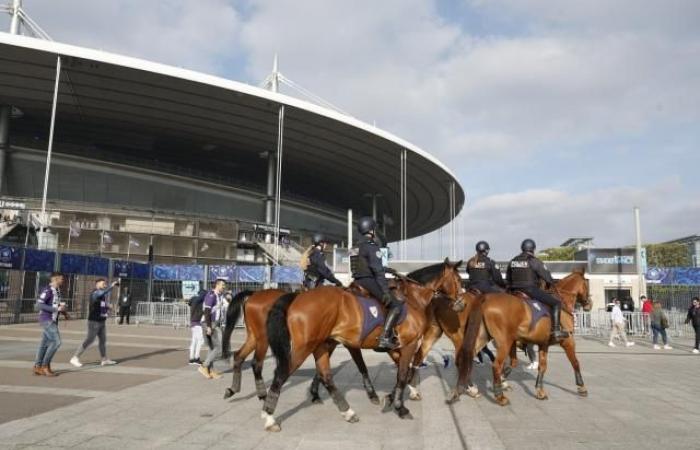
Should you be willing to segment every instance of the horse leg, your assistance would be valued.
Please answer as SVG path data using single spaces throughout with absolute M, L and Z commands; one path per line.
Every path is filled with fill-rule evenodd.
M 409 390 L 409 397 L 411 400 L 418 401 L 422 400 L 422 395 L 419 389 L 420 379 L 420 374 L 418 370 L 416 370 L 427 356 L 432 348 L 435 342 L 439 339 L 442 334 L 442 330 L 437 323 L 433 323 L 425 333 L 420 347 L 413 357 L 413 362 L 411 370 L 410 382 L 408 386 Z
M 563 347 L 570 362 L 574 371 L 578 394 L 583 397 L 585 397 L 589 394 L 585 385 L 581 374 L 580 365 L 575 352 L 575 342 L 573 336 L 570 336 L 562 341 L 560 345 Z
M 514 369 L 517 368 L 518 363 L 517 354 L 517 344 L 514 342 L 511 348 L 509 356 L 510 362 L 509 366 L 504 367 L 502 377 L 502 385 L 503 389 L 508 391 L 512 390 L 512 386 L 508 383 L 507 379 Z
M 416 350 L 417 344 L 413 343 L 406 346 L 399 350 L 400 352 L 398 364 L 397 383 L 394 390 L 393 399 L 393 405 L 395 410 L 401 419 L 412 419 L 409 409 L 404 406 L 404 401 L 403 399 L 406 386 L 408 384 L 410 373 L 410 364 Z
M 502 340 L 496 339 L 498 344 L 497 349 L 496 359 L 493 364 L 492 368 L 493 374 L 493 386 L 496 402 L 503 407 L 509 404 L 509 399 L 503 394 L 502 373 L 506 357 L 511 353 L 511 345 L 507 345 L 504 336 Z
M 536 398 L 540 400 L 545 400 L 549 398 L 546 392 L 543 387 L 543 379 L 547 368 L 548 346 L 545 344 L 540 347 L 539 352 L 539 362 L 538 373 L 536 381 Z
M 267 395 L 267 390 L 262 375 L 263 366 L 268 347 L 267 342 L 256 342 L 256 348 L 252 367 L 255 380 L 256 392 L 259 400 L 264 400 Z
M 323 404 L 319 394 L 319 389 L 321 382 L 321 378 L 318 371 L 314 375 L 310 387 L 309 391 L 311 399 L 312 404 Z M 328 346 L 329 356 L 330 357 L 338 344 L 334 341 L 327 341 Z
M 233 354 L 233 362 L 232 383 L 230 387 L 225 390 L 224 399 L 230 398 L 241 390 L 241 372 L 242 364 L 255 347 L 255 341 L 249 333 L 242 347 Z
M 330 363 L 330 354 L 337 344 L 323 343 L 314 351 L 314 355 L 316 362 L 316 368 L 321 382 L 328 391 L 330 395 L 343 417 L 347 422 L 354 423 L 358 422 L 359 418 L 355 412 L 351 409 L 343 394 L 338 390 L 333 381 Z
M 373 404 L 378 405 L 380 401 L 371 380 L 369 376 L 368 370 L 363 358 L 361 349 L 347 347 L 348 350 L 360 373 L 361 373 L 363 385 L 368 397 Z

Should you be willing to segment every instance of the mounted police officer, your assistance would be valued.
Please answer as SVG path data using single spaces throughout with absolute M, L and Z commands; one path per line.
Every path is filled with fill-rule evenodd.
M 534 254 L 536 247 L 535 242 L 531 239 L 525 239 L 521 245 L 522 253 L 511 260 L 507 269 L 507 281 L 511 289 L 523 292 L 532 298 L 540 301 L 552 307 L 552 327 L 553 331 L 552 335 L 554 339 L 559 340 L 568 337 L 568 332 L 561 330 L 560 321 L 561 304 L 560 300 L 553 295 L 539 288 L 539 281 L 543 279 L 548 286 L 554 286 L 554 281 L 549 271 L 544 264 Z
M 376 221 L 370 217 L 362 217 L 358 224 L 358 230 L 361 235 L 358 245 L 358 255 L 356 259 L 356 265 L 353 269 L 353 277 L 356 283 L 364 288 L 383 303 L 388 311 L 386 316 L 382 334 L 379 338 L 378 346 L 374 350 L 384 352 L 395 349 L 398 345 L 394 335 L 394 328 L 401 314 L 402 301 L 395 297 L 390 291 L 381 259 L 382 255 L 380 247 L 375 239 L 376 233 Z
M 503 292 L 506 285 L 500 271 L 493 260 L 488 257 L 490 249 L 489 244 L 485 241 L 479 241 L 476 245 L 476 255 L 467 261 L 467 272 L 469 276 L 469 286 L 478 290 L 483 293 L 494 293 Z
M 313 246 L 309 255 L 309 264 L 305 272 L 304 282 L 304 286 L 309 289 L 317 287 L 327 280 L 342 288 L 343 284 L 339 281 L 328 267 L 325 260 L 324 251 L 328 242 L 323 235 L 317 233 L 313 237 Z

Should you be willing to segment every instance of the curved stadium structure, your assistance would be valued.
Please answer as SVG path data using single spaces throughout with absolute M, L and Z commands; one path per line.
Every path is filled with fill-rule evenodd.
M 18 202 L 28 209 L 38 209 L 42 195 L 57 56 L 62 60 L 51 168 L 47 197 L 51 231 L 58 235 L 58 247 L 89 250 L 99 248 L 109 255 L 145 255 L 148 242 L 153 243 L 156 261 L 215 263 L 222 260 L 260 261 L 263 256 L 249 244 L 270 222 L 272 161 L 277 151 L 280 106 L 284 106 L 280 226 L 288 231 L 292 242 L 303 243 L 310 232 L 321 230 L 341 243 L 346 237 L 348 208 L 357 216 L 375 211 L 389 241 L 423 235 L 448 223 L 464 204 L 465 194 L 454 174 L 430 154 L 389 133 L 338 112 L 285 95 L 209 75 L 114 54 L 0 32 L 0 105 L 10 112 L 8 141 L 0 153 L 0 191 L 4 199 Z M 402 154 L 406 159 L 405 196 L 401 195 L 403 183 Z M 69 244 L 70 224 L 77 230 Z M 401 206 L 405 198 L 405 220 Z

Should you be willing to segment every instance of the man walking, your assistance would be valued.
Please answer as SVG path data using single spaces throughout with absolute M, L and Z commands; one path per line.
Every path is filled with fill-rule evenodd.
M 59 273 L 52 273 L 49 285 L 43 289 L 37 301 L 37 307 L 39 311 L 38 319 L 39 323 L 43 330 L 33 369 L 33 375 L 42 375 L 52 377 L 57 376 L 51 369 L 50 364 L 56 352 L 61 345 L 61 340 L 58 327 L 58 319 L 60 314 L 67 316 L 65 303 L 61 301 L 60 293 L 60 289 L 64 281 L 63 275 Z
M 695 333 L 695 344 L 692 353 L 696 354 L 700 354 L 700 298 L 696 296 L 692 299 L 692 303 L 688 311 L 687 317 L 685 322 L 686 324 L 691 323 L 694 329 Z
M 95 284 L 95 288 L 92 292 L 90 296 L 88 320 L 88 333 L 84 342 L 79 346 L 74 355 L 70 360 L 71 364 L 76 367 L 83 367 L 79 359 L 82 354 L 94 341 L 97 336 L 101 360 L 101 365 L 103 366 L 116 364 L 116 362 L 107 358 L 106 351 L 106 320 L 109 314 L 110 307 L 108 295 L 119 282 L 114 281 L 108 289 L 106 279 L 98 279 Z
M 222 354 L 222 336 L 226 313 L 223 296 L 226 284 L 226 280 L 218 279 L 213 290 L 209 291 L 204 298 L 203 307 L 204 319 L 207 339 L 211 340 L 211 349 L 206 358 L 199 371 L 205 378 L 212 379 L 216 379 L 221 378 L 221 374 L 213 370 L 214 361 L 220 358 Z
M 129 323 L 132 299 L 128 287 L 124 287 L 120 296 L 119 305 L 119 325 L 123 324 L 124 318 L 126 316 L 126 322 L 128 326 Z
M 628 341 L 625 330 L 626 320 L 623 315 L 620 306 L 620 301 L 617 297 L 613 297 L 613 306 L 611 314 L 612 323 L 612 327 L 609 344 L 610 347 L 617 347 L 612 340 L 618 335 L 624 342 L 626 347 L 631 347 L 636 343 Z

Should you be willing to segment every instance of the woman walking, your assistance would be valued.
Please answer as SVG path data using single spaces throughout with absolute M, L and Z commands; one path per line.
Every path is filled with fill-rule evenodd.
M 650 320 L 653 337 L 653 348 L 657 350 L 661 348 L 658 344 L 658 336 L 661 334 L 664 346 L 663 348 L 667 350 L 673 349 L 668 344 L 666 329 L 669 327 L 668 318 L 663 310 L 659 301 L 654 301 L 652 311 L 650 314 Z

